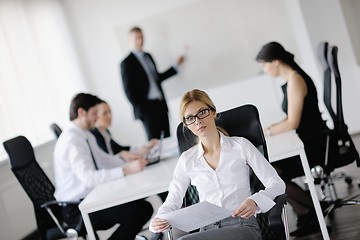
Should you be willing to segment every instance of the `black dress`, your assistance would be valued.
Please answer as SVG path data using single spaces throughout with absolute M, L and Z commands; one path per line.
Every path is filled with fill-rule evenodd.
M 108 149 L 107 148 L 106 141 L 104 137 L 101 133 L 99 129 L 95 128 L 93 129 L 90 130 L 90 131 L 95 137 L 99 147 L 104 151 L 107 153 L 109 153 Z M 130 146 L 122 146 L 115 142 L 112 138 L 109 130 L 107 130 L 107 131 L 110 136 L 110 144 L 113 154 L 116 154 L 122 151 L 128 151 L 130 150 Z
M 323 166 L 324 164 L 326 145 L 326 136 L 325 132 L 329 130 L 325 122 L 322 118 L 318 105 L 318 100 L 316 88 L 312 80 L 308 77 L 302 76 L 307 86 L 307 94 L 304 99 L 303 109 L 299 126 L 296 131 L 300 138 L 303 142 L 308 161 L 311 168 L 317 165 Z M 282 170 L 280 174 L 284 180 L 289 180 L 296 177 L 304 175 L 303 169 L 299 157 L 297 156 L 292 160 L 288 159 L 272 164 L 281 170 Z M 287 114 L 288 101 L 287 90 L 287 82 L 282 87 L 282 89 L 284 94 L 282 106 L 283 111 Z

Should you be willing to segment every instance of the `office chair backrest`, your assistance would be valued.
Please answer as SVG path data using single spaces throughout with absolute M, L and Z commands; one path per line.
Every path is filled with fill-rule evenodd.
M 324 86 L 323 97 L 324 103 L 330 115 L 331 119 L 333 122 L 334 126 L 338 125 L 338 120 L 334 111 L 332 107 L 332 102 L 331 98 L 332 94 L 331 93 L 332 89 L 331 72 L 331 71 L 328 60 L 328 52 L 329 46 L 328 42 L 321 42 L 318 47 L 318 57 L 323 69 L 323 78 L 324 76 L 323 82 Z
M 45 238 L 47 229 L 56 226 L 45 210 L 40 208 L 40 205 L 55 199 L 53 195 L 55 190 L 54 186 L 36 161 L 33 149 L 31 143 L 23 136 L 18 136 L 3 143 L 5 149 L 9 156 L 11 169 L 20 183 L 31 200 L 34 207 L 38 228 L 44 240 Z
M 265 139 L 260 121 L 259 115 L 258 111 L 256 107 L 252 105 L 244 105 L 219 113 L 219 116 L 216 120 L 216 125 L 225 129 L 230 136 L 240 136 L 248 139 L 253 145 L 261 150 L 266 159 L 268 159 L 268 153 L 266 145 Z M 179 145 L 179 149 L 180 153 L 184 152 L 193 146 L 197 143 L 197 138 L 188 128 L 184 127 L 183 123 L 180 123 L 177 128 L 177 137 Z
M 55 123 L 54 123 L 50 125 L 51 130 L 53 131 L 56 137 L 56 138 L 60 138 L 59 137 L 62 132 L 62 129 Z
M 347 128 L 344 120 L 342 104 L 342 88 L 341 77 L 338 64 L 338 48 L 335 46 L 333 46 L 329 49 L 327 57 L 331 71 L 333 71 L 336 88 L 336 110 L 337 122 L 338 122 L 336 126 L 333 127 L 338 128 L 340 128 L 338 130 L 340 134 L 345 131 L 347 131 Z M 343 128 L 346 127 L 345 129 Z
M 230 136 L 239 136 L 243 137 L 247 139 L 256 147 L 263 153 L 264 157 L 268 160 L 268 153 L 265 139 L 262 128 L 258 111 L 256 107 L 252 105 L 244 105 L 239 107 L 222 112 L 216 122 L 217 126 L 219 126 L 226 130 Z
M 327 163 L 325 165 L 325 170 L 327 174 L 337 168 L 347 165 L 356 161 L 358 167 L 360 167 L 360 160 L 359 155 L 348 131 L 348 127 L 345 123 L 344 118 L 342 104 L 342 94 L 341 77 L 338 62 L 338 48 L 335 46 L 329 47 L 328 43 L 325 42 L 320 44 L 318 49 L 320 62 L 322 63 L 324 70 L 324 102 L 330 114 L 334 124 L 334 127 L 329 136 L 329 147 Z M 332 103 L 332 92 L 331 88 L 332 82 L 332 77 L 331 72 L 333 73 L 336 90 L 336 114 L 333 110 Z

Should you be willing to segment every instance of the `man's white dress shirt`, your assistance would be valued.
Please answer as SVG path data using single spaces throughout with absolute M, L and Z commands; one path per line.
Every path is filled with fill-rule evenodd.
M 207 201 L 216 205 L 232 211 L 236 210 L 246 198 L 253 199 L 257 205 L 256 213 L 269 211 L 275 205 L 274 198 L 279 195 L 285 193 L 285 184 L 271 165 L 263 156 L 247 139 L 240 137 L 229 137 L 221 134 L 221 145 L 220 160 L 215 170 L 210 167 L 203 156 L 204 152 L 201 143 L 184 152 L 180 157 L 174 172 L 173 179 L 169 187 L 169 193 L 167 198 L 163 205 L 158 209 L 158 214 L 167 213 L 178 209 L 181 207 L 185 193 L 190 183 L 196 186 L 199 193 L 199 197 L 200 201 Z M 250 166 L 265 188 L 265 189 L 251 195 L 249 174 Z
M 77 201 L 84 198 L 96 185 L 124 176 L 122 166 L 125 162 L 117 155 L 111 155 L 106 153 L 98 147 L 95 137 L 88 131 L 84 131 L 72 122 L 69 127 L 64 130 L 57 141 L 54 152 L 54 170 L 56 186 L 55 197 L 58 201 Z M 99 170 L 96 170 L 91 153 L 92 151 L 96 164 Z M 90 151 L 89 144 L 92 150 Z M 87 139 L 89 143 L 88 146 Z

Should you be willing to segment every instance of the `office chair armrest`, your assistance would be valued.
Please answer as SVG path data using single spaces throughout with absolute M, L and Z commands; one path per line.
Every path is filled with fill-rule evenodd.
M 75 233 L 73 232 L 67 232 L 70 230 L 68 229 L 76 231 L 76 235 L 81 231 L 84 225 L 83 222 L 82 218 L 80 216 L 78 223 L 77 223 L 73 226 L 69 228 L 69 226 L 65 223 L 65 225 L 63 225 L 64 222 L 60 222 L 58 218 L 55 215 L 51 208 L 55 206 L 63 207 L 68 206 L 78 206 L 80 202 L 81 201 L 59 201 L 53 200 L 42 204 L 40 207 L 46 209 L 46 210 L 56 225 L 57 227 L 64 236 L 68 236 L 70 233 L 70 235 Z
M 272 209 L 269 210 L 268 221 L 268 223 L 271 228 L 275 228 L 282 227 L 283 225 L 282 219 L 281 217 L 283 208 L 286 203 L 286 194 L 282 194 L 282 195 L 277 196 L 274 200 L 276 204 L 275 205 Z
M 53 200 L 42 204 L 40 207 L 42 208 L 46 208 L 56 205 L 61 207 L 65 206 L 69 206 L 73 205 L 76 206 L 80 204 L 80 201 L 59 201 Z

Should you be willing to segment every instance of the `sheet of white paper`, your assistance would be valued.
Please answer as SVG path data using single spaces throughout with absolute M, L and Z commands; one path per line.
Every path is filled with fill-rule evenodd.
M 157 216 L 167 220 L 171 226 L 187 232 L 200 228 L 230 216 L 232 212 L 224 208 L 215 205 L 208 202 L 204 201 L 179 210 Z

